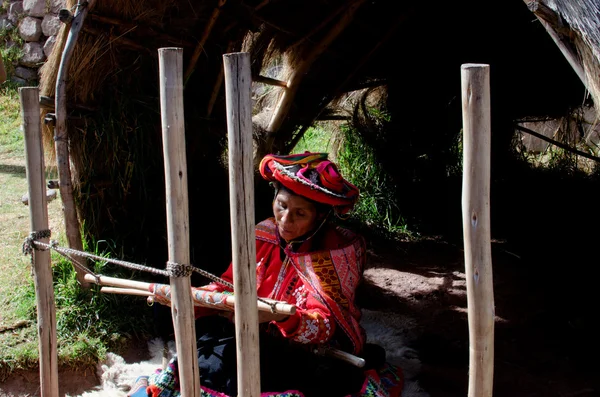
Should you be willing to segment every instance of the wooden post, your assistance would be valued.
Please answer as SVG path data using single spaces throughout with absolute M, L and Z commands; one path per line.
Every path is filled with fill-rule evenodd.
M 166 188 L 166 197 L 169 261 L 176 264 L 190 265 L 189 245 L 189 223 L 188 190 L 183 99 L 183 50 L 179 48 L 159 48 L 159 73 L 161 116 Z M 183 277 L 170 277 L 172 300 L 171 308 L 175 333 L 175 337 L 182 396 L 197 397 L 201 396 L 193 304 L 190 291 L 192 278 L 188 275 Z
M 230 207 L 232 246 L 232 260 L 234 276 L 236 340 L 238 391 L 238 397 L 260 397 L 260 367 L 256 279 L 255 215 L 254 206 L 254 190 L 251 85 L 250 57 L 248 53 L 232 53 L 223 55 L 225 78 L 227 123 L 228 131 Z
M 89 9 L 93 6 L 95 0 L 91 0 L 83 6 L 79 1 L 74 15 L 60 60 L 55 90 L 55 114 L 56 120 L 54 141 L 55 145 L 57 169 L 59 174 L 59 187 L 62 203 L 66 234 L 69 247 L 82 252 L 83 246 L 77 211 L 74 201 L 69 151 L 69 142 L 66 123 L 67 117 L 67 107 L 66 103 L 69 67 L 77 38 Z M 83 288 L 89 288 L 89 283 L 84 281 L 85 272 L 75 266 L 78 281 Z M 85 265 L 86 257 L 73 256 L 80 259 Z
M 479 64 L 465 64 L 461 66 L 462 89 L 463 134 L 463 179 L 462 204 L 465 265 L 467 283 L 468 317 L 470 344 L 469 397 L 485 397 L 492 396 L 493 386 L 494 340 L 494 319 L 495 315 L 490 237 L 490 141 L 491 131 L 490 120 L 489 65 Z
M 39 349 L 40 395 L 44 397 L 58 397 L 58 378 L 56 326 L 56 317 L 50 257 L 50 251 L 33 250 L 33 270 L 36 295 Z M 26 168 L 27 172 L 30 218 L 30 227 L 32 232 L 40 232 L 48 229 L 48 217 L 46 193 L 44 153 L 42 143 L 39 98 L 38 87 L 23 87 L 19 89 L 22 113 L 22 119 L 25 143 Z M 40 242 L 49 243 L 49 238 L 42 238 Z

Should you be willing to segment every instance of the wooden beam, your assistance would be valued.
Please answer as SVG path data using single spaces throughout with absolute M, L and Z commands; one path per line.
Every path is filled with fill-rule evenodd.
M 167 223 L 168 247 L 169 262 L 176 264 L 190 265 L 188 188 L 183 95 L 183 50 L 179 48 L 162 48 L 158 50 L 161 121 L 163 146 Z M 194 309 L 190 292 L 191 286 L 191 275 L 171 275 L 170 279 L 171 293 L 171 309 L 175 334 L 181 392 L 181 396 L 200 397 L 201 393 L 195 327 Z
M 45 96 L 40 95 L 39 100 L 40 106 L 50 111 L 54 111 L 55 107 L 55 97 Z M 75 104 L 68 102 L 66 107 L 71 108 L 78 109 L 91 112 L 97 111 L 97 108 L 88 106 L 81 104 Z
M 515 129 L 526 133 L 532 135 L 549 143 L 556 146 L 580 156 L 593 160 L 600 163 L 600 158 L 589 154 L 568 146 L 568 145 L 562 143 L 547 137 L 543 135 L 525 127 L 516 124 Z
M 268 135 L 265 149 L 271 152 L 276 133 L 279 129 L 288 115 L 300 85 L 304 78 L 310 67 L 316 60 L 346 28 L 350 24 L 358 10 L 365 0 L 358 0 L 343 13 L 338 21 L 325 36 L 321 42 L 312 47 L 310 52 L 303 57 L 303 61 L 293 70 L 287 81 L 287 89 L 283 91 L 281 96 L 275 107 L 270 121 L 267 130 Z
M 326 26 L 336 17 L 344 11 L 351 7 L 353 3 L 361 0 L 354 0 L 349 3 L 344 3 L 336 9 L 331 13 L 309 32 L 298 40 L 290 45 L 285 51 L 290 51 L 295 48 L 296 48 L 306 41 L 311 37 L 321 30 Z
M 58 365 L 56 327 L 56 315 L 50 254 L 49 250 L 34 250 L 32 260 L 37 312 L 40 388 L 40 396 L 59 397 L 58 378 Z M 48 214 L 45 181 L 44 151 L 41 136 L 40 108 L 38 99 L 39 92 L 37 87 L 21 87 L 19 91 L 21 102 L 27 175 L 31 233 L 48 230 Z M 47 244 L 50 237 L 39 239 Z
M 124 29 L 128 31 L 136 30 L 142 32 L 141 35 L 147 36 L 149 35 L 170 43 L 188 47 L 195 45 L 192 42 L 172 36 L 163 32 L 157 31 L 155 27 L 147 26 L 125 21 L 117 18 L 104 16 L 97 14 L 90 14 L 90 18 L 95 21 L 102 23 L 116 26 Z
M 278 86 L 282 87 L 287 88 L 287 82 L 271 78 L 264 76 L 259 75 L 255 75 L 254 77 L 253 75 L 253 81 L 260 83 L 267 84 L 267 85 Z
M 257 293 L 254 194 L 254 171 L 252 111 L 250 57 L 249 53 L 241 52 L 223 55 L 226 95 L 227 115 L 230 209 L 232 248 L 232 258 L 235 304 L 235 323 L 238 389 L 238 397 L 260 397 L 260 362 L 258 313 L 256 309 Z
M 184 82 L 187 82 L 189 78 L 195 69 L 198 59 L 200 55 L 204 49 L 204 46 L 211 32 L 213 27 L 217 20 L 220 14 L 222 8 L 227 0 L 219 0 L 218 5 L 214 8 L 210 17 L 205 26 L 205 28 L 200 39 L 197 44 L 195 49 L 191 57 L 187 68 L 184 75 Z
M 463 129 L 463 174 L 462 211 L 465 269 L 467 288 L 468 322 L 469 330 L 469 368 L 468 397 L 491 397 L 493 390 L 494 362 L 494 335 L 495 313 L 493 290 L 493 276 L 491 256 L 490 199 L 490 165 L 491 131 L 489 72 L 489 65 L 481 64 L 462 64 L 461 71 Z
M 215 104 L 222 87 L 224 79 L 224 68 L 222 63 L 220 69 L 219 67 L 219 72 L 215 80 L 214 86 L 210 96 L 207 108 L 207 113 L 206 117 L 209 118 L 211 117 Z M 229 53 L 233 50 L 234 42 L 230 41 L 227 46 L 225 53 Z
M 66 93 L 67 89 L 70 63 L 78 36 L 89 10 L 94 4 L 96 0 L 91 0 L 84 4 L 78 2 L 75 15 L 71 22 L 68 35 L 62 53 L 57 75 L 55 91 L 55 106 L 56 122 L 54 136 L 57 168 L 59 176 L 59 186 L 60 194 L 63 205 L 63 211 L 67 240 L 70 248 L 79 251 L 83 251 L 83 246 L 78 215 L 73 196 L 73 187 L 70 166 L 69 141 L 66 122 L 67 118 L 67 97 Z M 77 280 L 84 289 L 90 286 L 84 279 L 85 272 L 75 266 L 75 270 L 77 274 Z M 86 261 L 83 257 L 73 256 L 81 260 Z
M 338 86 L 334 89 L 330 95 L 328 100 L 323 102 L 323 106 L 317 113 L 315 117 L 308 123 L 304 124 L 302 128 L 295 135 L 288 146 L 285 148 L 285 152 L 289 152 L 300 140 L 307 129 L 314 124 L 316 120 L 320 119 L 320 115 L 331 100 L 333 98 L 341 93 L 345 87 L 364 65 L 375 53 L 392 35 L 396 30 L 400 24 L 408 18 L 408 14 L 402 14 L 397 21 L 365 56 L 362 57 L 356 66 Z M 383 82 L 378 81 L 373 86 L 383 85 Z M 363 88 L 370 88 L 365 83 Z
M 106 35 L 109 41 L 109 44 L 113 45 L 116 44 L 134 51 L 141 52 L 149 54 L 153 56 L 155 55 L 151 48 L 141 45 L 137 42 L 133 40 L 124 37 L 123 38 L 124 34 L 118 36 L 114 36 L 98 29 L 92 27 L 86 26 L 82 29 L 88 34 L 96 36 L 101 36 Z
M 573 47 L 571 37 L 569 36 L 572 32 L 563 26 L 562 19 L 554 11 L 543 3 L 537 0 L 524 0 L 528 7 L 535 15 L 551 37 L 584 85 L 589 92 L 593 92 L 590 88 L 584 69 L 583 64 L 577 53 L 576 49 Z M 568 34 L 563 33 L 568 31 Z

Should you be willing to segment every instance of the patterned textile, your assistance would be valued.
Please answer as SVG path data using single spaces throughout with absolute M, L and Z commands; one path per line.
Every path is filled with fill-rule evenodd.
M 339 248 L 302 253 L 292 252 L 286 248 L 285 252 L 288 258 L 289 264 L 303 280 L 303 287 L 307 289 L 306 294 L 317 298 L 330 312 L 353 344 L 353 353 L 360 353 L 365 339 L 364 331 L 360 326 L 360 309 L 354 304 L 356 287 L 360 281 L 366 254 L 364 240 L 346 229 L 336 228 L 335 233 L 344 237 L 344 241 Z M 276 225 L 272 217 L 259 223 L 256 228 L 256 239 L 272 243 L 277 242 Z M 269 298 L 285 301 L 289 301 L 284 294 L 288 291 L 275 288 L 273 295 Z M 289 273 L 290 269 L 283 268 L 281 273 Z M 306 331 L 310 333 L 311 329 L 301 329 L 297 332 Z
M 360 393 L 352 396 L 353 397 L 397 397 L 401 396 L 404 383 L 404 377 L 401 368 L 398 367 L 390 363 L 386 363 L 380 370 L 374 370 L 374 369 L 366 371 L 366 378 Z
M 387 362 L 381 369 L 377 370 L 372 369 L 365 372 L 366 378 L 360 391 L 355 394 L 348 395 L 347 397 L 397 397 L 401 396 L 404 381 L 402 371 L 399 367 Z M 174 360 L 172 360 L 164 371 L 158 370 L 150 376 L 149 381 L 150 385 L 147 389 L 148 395 L 152 397 L 182 397 L 178 388 L 177 369 L 174 364 Z M 265 392 L 261 393 L 261 397 L 304 397 L 304 394 L 299 391 L 291 390 L 282 392 Z M 201 385 L 201 393 L 202 397 L 231 397 L 226 394 L 215 391 Z
M 234 295 L 228 291 L 219 292 L 204 290 L 206 289 L 192 287 L 191 290 L 193 305 L 199 307 L 207 307 L 224 310 L 232 310 L 230 305 L 225 302 Z M 150 283 L 147 290 L 152 293 L 153 300 L 167 306 L 171 306 L 171 286 L 168 284 Z
M 148 386 L 146 390 L 149 396 L 154 397 L 181 397 L 181 393 L 178 386 L 179 382 L 177 376 L 176 362 L 172 359 L 164 371 L 158 370 L 149 377 L 150 386 Z M 304 397 L 300 391 L 293 391 L 275 392 L 269 392 L 261 393 L 261 397 Z M 201 385 L 201 397 L 231 397 L 226 394 L 216 391 Z
M 327 159 L 328 153 L 313 153 L 307 152 L 302 154 L 282 155 L 282 156 L 271 154 L 264 157 L 259 166 L 259 170 L 263 178 L 269 181 L 277 181 L 297 194 L 317 202 L 333 206 L 338 213 L 344 214 L 351 210 L 359 197 L 359 192 L 358 188 L 343 178 L 336 165 Z

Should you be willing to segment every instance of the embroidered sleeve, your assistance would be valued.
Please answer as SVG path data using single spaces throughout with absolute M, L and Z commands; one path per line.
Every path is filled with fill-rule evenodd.
M 297 300 L 297 306 L 296 313 L 283 322 L 272 322 L 271 324 L 278 328 L 283 336 L 299 343 L 310 344 L 324 343 L 330 340 L 334 333 L 335 329 L 335 322 L 328 309 L 316 299 L 309 294 L 304 300 Z

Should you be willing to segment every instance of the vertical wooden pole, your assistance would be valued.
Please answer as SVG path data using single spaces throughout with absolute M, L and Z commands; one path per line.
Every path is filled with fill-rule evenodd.
M 227 125 L 228 129 L 230 209 L 232 237 L 232 261 L 234 274 L 236 341 L 238 386 L 238 397 L 258 397 L 260 393 L 260 368 L 256 276 L 255 220 L 254 201 L 254 190 L 251 85 L 250 57 L 248 53 L 223 54 L 225 77 Z
M 39 360 L 41 396 L 46 397 L 58 397 L 58 377 L 56 327 L 56 318 L 53 285 L 50 256 L 50 251 L 33 250 L 33 268 L 36 297 L 39 346 Z M 31 232 L 40 232 L 48 229 L 48 217 L 45 180 L 45 173 L 44 152 L 42 147 L 39 96 L 38 87 L 23 87 L 19 89 L 22 113 L 22 120 L 25 142 L 26 169 L 27 173 Z M 47 244 L 49 238 L 39 239 Z
M 465 64 L 461 66 L 462 89 L 463 134 L 463 181 L 462 204 L 465 264 L 467 283 L 468 317 L 470 344 L 469 397 L 485 397 L 492 396 L 493 386 L 494 340 L 494 319 L 495 315 L 490 237 L 490 149 L 491 143 L 489 65 L 479 64 Z
M 67 92 L 69 66 L 78 36 L 89 9 L 93 6 L 95 0 L 91 0 L 85 4 L 78 1 L 75 14 L 71 23 L 59 66 L 55 90 L 55 112 L 56 122 L 54 135 L 57 168 L 59 175 L 59 187 L 62 203 L 66 234 L 69 247 L 82 252 L 83 246 L 78 215 L 73 196 L 73 187 L 70 167 L 69 144 L 66 121 L 67 117 Z M 75 266 L 78 281 L 83 288 L 89 288 L 89 284 L 84 280 L 85 272 Z M 75 256 L 85 263 L 86 258 Z
M 159 58 L 161 119 L 166 188 L 166 196 L 169 262 L 190 265 L 189 242 L 189 223 L 188 190 L 183 99 L 183 50 L 179 48 L 159 48 Z M 172 312 L 182 396 L 201 396 L 200 385 L 193 304 L 191 294 L 191 279 L 189 275 L 182 277 L 170 277 Z

